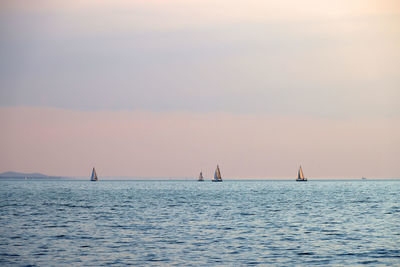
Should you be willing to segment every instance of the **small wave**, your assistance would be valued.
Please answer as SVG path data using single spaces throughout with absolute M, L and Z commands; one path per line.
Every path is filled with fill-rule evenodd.
M 360 264 L 372 264 L 380 262 L 377 260 L 365 260 L 367 261 L 363 261 L 357 262 Z
M 245 263 L 248 265 L 257 265 L 262 263 L 254 261 L 250 261 Z
M 47 255 L 47 253 L 39 252 L 40 253 L 36 253 L 33 255 L 38 256 L 43 256 Z
M 257 215 L 253 213 L 249 213 L 243 212 L 239 214 L 242 216 L 252 216 Z
M 1 253 L 0 256 L 9 257 L 19 257 L 20 255 L 19 254 L 5 253 Z
M 311 252 L 298 252 L 297 255 L 301 255 L 299 256 L 306 255 L 315 255 L 315 253 Z

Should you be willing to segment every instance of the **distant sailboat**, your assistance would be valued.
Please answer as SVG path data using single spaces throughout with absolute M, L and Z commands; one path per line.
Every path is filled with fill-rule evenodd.
M 213 178 L 212 182 L 222 182 L 222 179 L 220 171 L 218 164 L 214 174 L 214 180 Z
M 202 172 L 200 172 L 199 176 L 198 181 L 204 181 L 204 178 Z
M 297 181 L 307 181 L 307 178 L 305 178 L 302 170 L 301 165 L 298 172 L 298 176 L 296 180 Z
M 91 177 L 91 181 L 98 181 L 98 179 L 94 166 L 93 168 Z

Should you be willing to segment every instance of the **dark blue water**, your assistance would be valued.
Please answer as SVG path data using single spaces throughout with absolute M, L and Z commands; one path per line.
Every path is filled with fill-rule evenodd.
M 0 181 L 0 265 L 72 266 L 133 265 L 229 265 L 323 265 L 400 265 L 400 181 L 368 181 L 310 181 L 306 183 L 297 183 L 293 181 L 226 181 L 222 183 L 178 181 L 100 181 L 96 183 L 85 181 Z

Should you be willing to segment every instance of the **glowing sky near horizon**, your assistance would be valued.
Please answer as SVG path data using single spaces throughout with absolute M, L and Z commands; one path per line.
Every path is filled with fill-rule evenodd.
M 320 0 L 286 1 L 231 0 L 211 1 L 154 0 L 146 1 L 14 1 L 0 2 L 0 126 L 0 171 L 42 172 L 54 175 L 89 175 L 92 164 L 98 168 L 99 175 L 149 177 L 193 177 L 202 169 L 211 174 L 218 162 L 224 176 L 235 178 L 282 178 L 294 176 L 300 163 L 310 176 L 322 178 L 371 176 L 376 177 L 399 177 L 400 123 L 400 2 L 363 0 L 331 1 Z

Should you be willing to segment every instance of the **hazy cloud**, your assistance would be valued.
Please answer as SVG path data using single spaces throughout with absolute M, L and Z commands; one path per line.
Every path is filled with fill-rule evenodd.
M 41 1 L 34 5 L 24 1 L 3 3 L 0 49 L 2 60 L 0 64 L 1 97 L 0 102 L 2 106 L 28 105 L 90 110 L 107 109 L 183 110 L 200 112 L 209 111 L 220 111 L 240 113 L 305 114 L 334 117 L 370 116 L 375 115 L 389 117 L 400 116 L 399 98 L 400 70 L 400 27 L 399 5 L 394 1 L 337 1 L 305 1 L 301 3 L 289 1 L 239 1 L 205 2 L 168 1 L 66 2 Z

